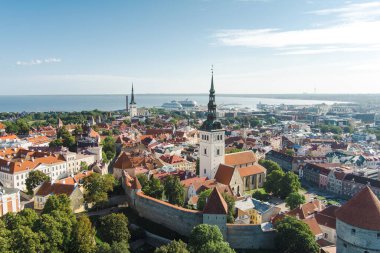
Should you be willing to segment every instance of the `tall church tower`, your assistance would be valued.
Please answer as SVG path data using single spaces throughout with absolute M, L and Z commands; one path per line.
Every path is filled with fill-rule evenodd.
M 137 116 L 137 108 L 136 103 L 134 99 L 134 93 L 133 82 L 132 84 L 131 99 L 131 101 L 129 105 L 130 116 L 133 117 Z
M 199 132 L 200 132 L 200 147 L 199 154 L 200 158 L 199 177 L 208 177 L 209 179 L 213 179 L 217 171 L 219 164 L 224 163 L 225 159 L 225 132 L 222 128 L 221 123 L 216 120 L 216 113 L 215 92 L 213 78 L 213 70 L 212 72 L 211 87 L 210 89 L 208 107 L 207 120 L 203 122 Z

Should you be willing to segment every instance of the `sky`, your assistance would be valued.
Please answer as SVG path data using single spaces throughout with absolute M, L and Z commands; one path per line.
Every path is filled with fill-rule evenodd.
M 121 0 L 54 0 L 5 0 L 0 2 L 0 95 L 90 94 L 129 94 L 133 81 L 136 93 L 208 93 L 212 64 L 214 69 L 214 80 L 217 93 L 235 94 L 326 93 L 380 93 L 380 1 L 362 0 L 352 1 L 334 0 Z

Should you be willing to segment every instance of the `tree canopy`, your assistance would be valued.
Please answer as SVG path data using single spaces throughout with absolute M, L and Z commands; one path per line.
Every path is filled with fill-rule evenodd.
M 235 250 L 231 249 L 228 243 L 224 241 L 223 236 L 218 227 L 214 225 L 200 224 L 193 228 L 189 240 L 189 246 L 190 252 L 199 253 L 216 253 L 220 252 L 229 253 L 233 253 Z
M 158 199 L 162 199 L 163 191 L 164 193 L 164 188 L 162 185 L 160 180 L 153 177 L 152 177 L 142 189 L 143 193 L 151 197 Z
M 114 177 L 110 174 L 102 175 L 98 173 L 94 173 L 89 176 L 85 178 L 84 179 L 84 183 L 83 185 L 86 190 L 85 195 L 85 200 L 91 203 L 101 204 L 107 201 L 108 199 L 108 192 L 113 191 L 114 185 L 115 185 L 115 181 Z
M 285 200 L 286 204 L 291 210 L 295 208 L 304 203 L 305 203 L 305 196 L 297 192 L 292 192 L 287 196 Z
M 180 240 L 178 241 L 174 240 L 169 243 L 169 244 L 161 246 L 154 251 L 154 253 L 189 253 L 186 243 Z
M 104 241 L 110 244 L 114 242 L 120 242 L 124 241 L 128 242 L 130 238 L 130 233 L 128 229 L 128 221 L 127 217 L 123 214 L 119 213 L 118 214 L 114 213 L 107 215 L 100 218 L 99 221 L 98 231 L 100 235 L 103 240 Z
M 276 223 L 277 234 L 275 239 L 276 247 L 279 252 L 290 253 L 302 253 L 306 252 L 311 253 L 315 253 L 319 252 L 319 248 L 315 240 L 314 236 L 307 225 L 303 222 L 292 217 L 285 217 L 283 220 Z
M 33 189 L 41 184 L 45 181 L 49 180 L 50 179 L 46 174 L 41 171 L 37 170 L 32 170 L 34 171 L 29 172 L 28 176 L 25 182 L 28 194 L 31 195 L 33 194 Z
M 275 162 L 270 160 L 260 159 L 259 162 L 259 164 L 263 166 L 267 171 L 267 175 L 269 175 L 272 171 L 277 170 L 283 171 L 282 170 L 282 169 L 279 165 L 279 164 Z
M 180 206 L 183 206 L 184 202 L 184 189 L 178 177 L 176 176 L 171 175 L 167 177 L 166 177 L 164 181 L 164 191 L 165 195 L 169 202 L 169 203 Z
M 95 237 L 95 230 L 91 223 L 91 222 L 87 216 L 82 216 L 78 218 L 78 221 L 75 225 L 73 229 L 73 233 L 72 240 L 73 238 L 72 248 L 72 252 L 75 253 L 91 253 L 95 252 L 96 248 Z

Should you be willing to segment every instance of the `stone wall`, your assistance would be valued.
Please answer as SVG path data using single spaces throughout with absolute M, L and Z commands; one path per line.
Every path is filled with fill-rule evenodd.
M 137 211 L 140 216 L 162 225 L 185 236 L 189 236 L 193 228 L 198 225 L 203 223 L 203 216 L 202 212 L 183 208 L 170 204 L 166 202 L 155 199 L 145 195 L 141 192 L 137 192 L 134 200 L 132 204 L 134 209 Z
M 274 249 L 274 243 L 275 231 L 263 232 L 260 225 L 255 225 L 227 224 L 227 240 L 232 248 L 237 249 Z

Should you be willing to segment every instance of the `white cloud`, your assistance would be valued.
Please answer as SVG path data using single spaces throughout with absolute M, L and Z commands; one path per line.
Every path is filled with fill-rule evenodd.
M 357 4 L 349 4 L 343 7 L 339 8 L 324 9 L 311 12 L 310 11 L 311 14 L 322 15 L 335 15 L 342 19 L 347 20 L 369 20 L 380 17 L 380 4 L 379 0 L 374 2 L 368 2 Z
M 44 64 L 59 63 L 63 61 L 59 58 L 47 58 L 45 59 L 35 59 L 28 61 L 17 61 L 16 64 L 17 65 L 27 66 L 38 65 Z
M 276 28 L 257 29 L 245 30 L 220 30 L 214 35 L 220 45 L 231 46 L 238 46 L 260 48 L 271 48 L 281 50 L 280 55 L 309 54 L 322 54 L 338 52 L 348 52 L 379 51 L 380 45 L 380 2 L 369 2 L 371 3 L 351 4 L 341 8 L 320 10 L 312 12 L 315 15 L 332 15 L 339 22 L 333 25 L 323 27 L 298 30 L 283 30 Z

